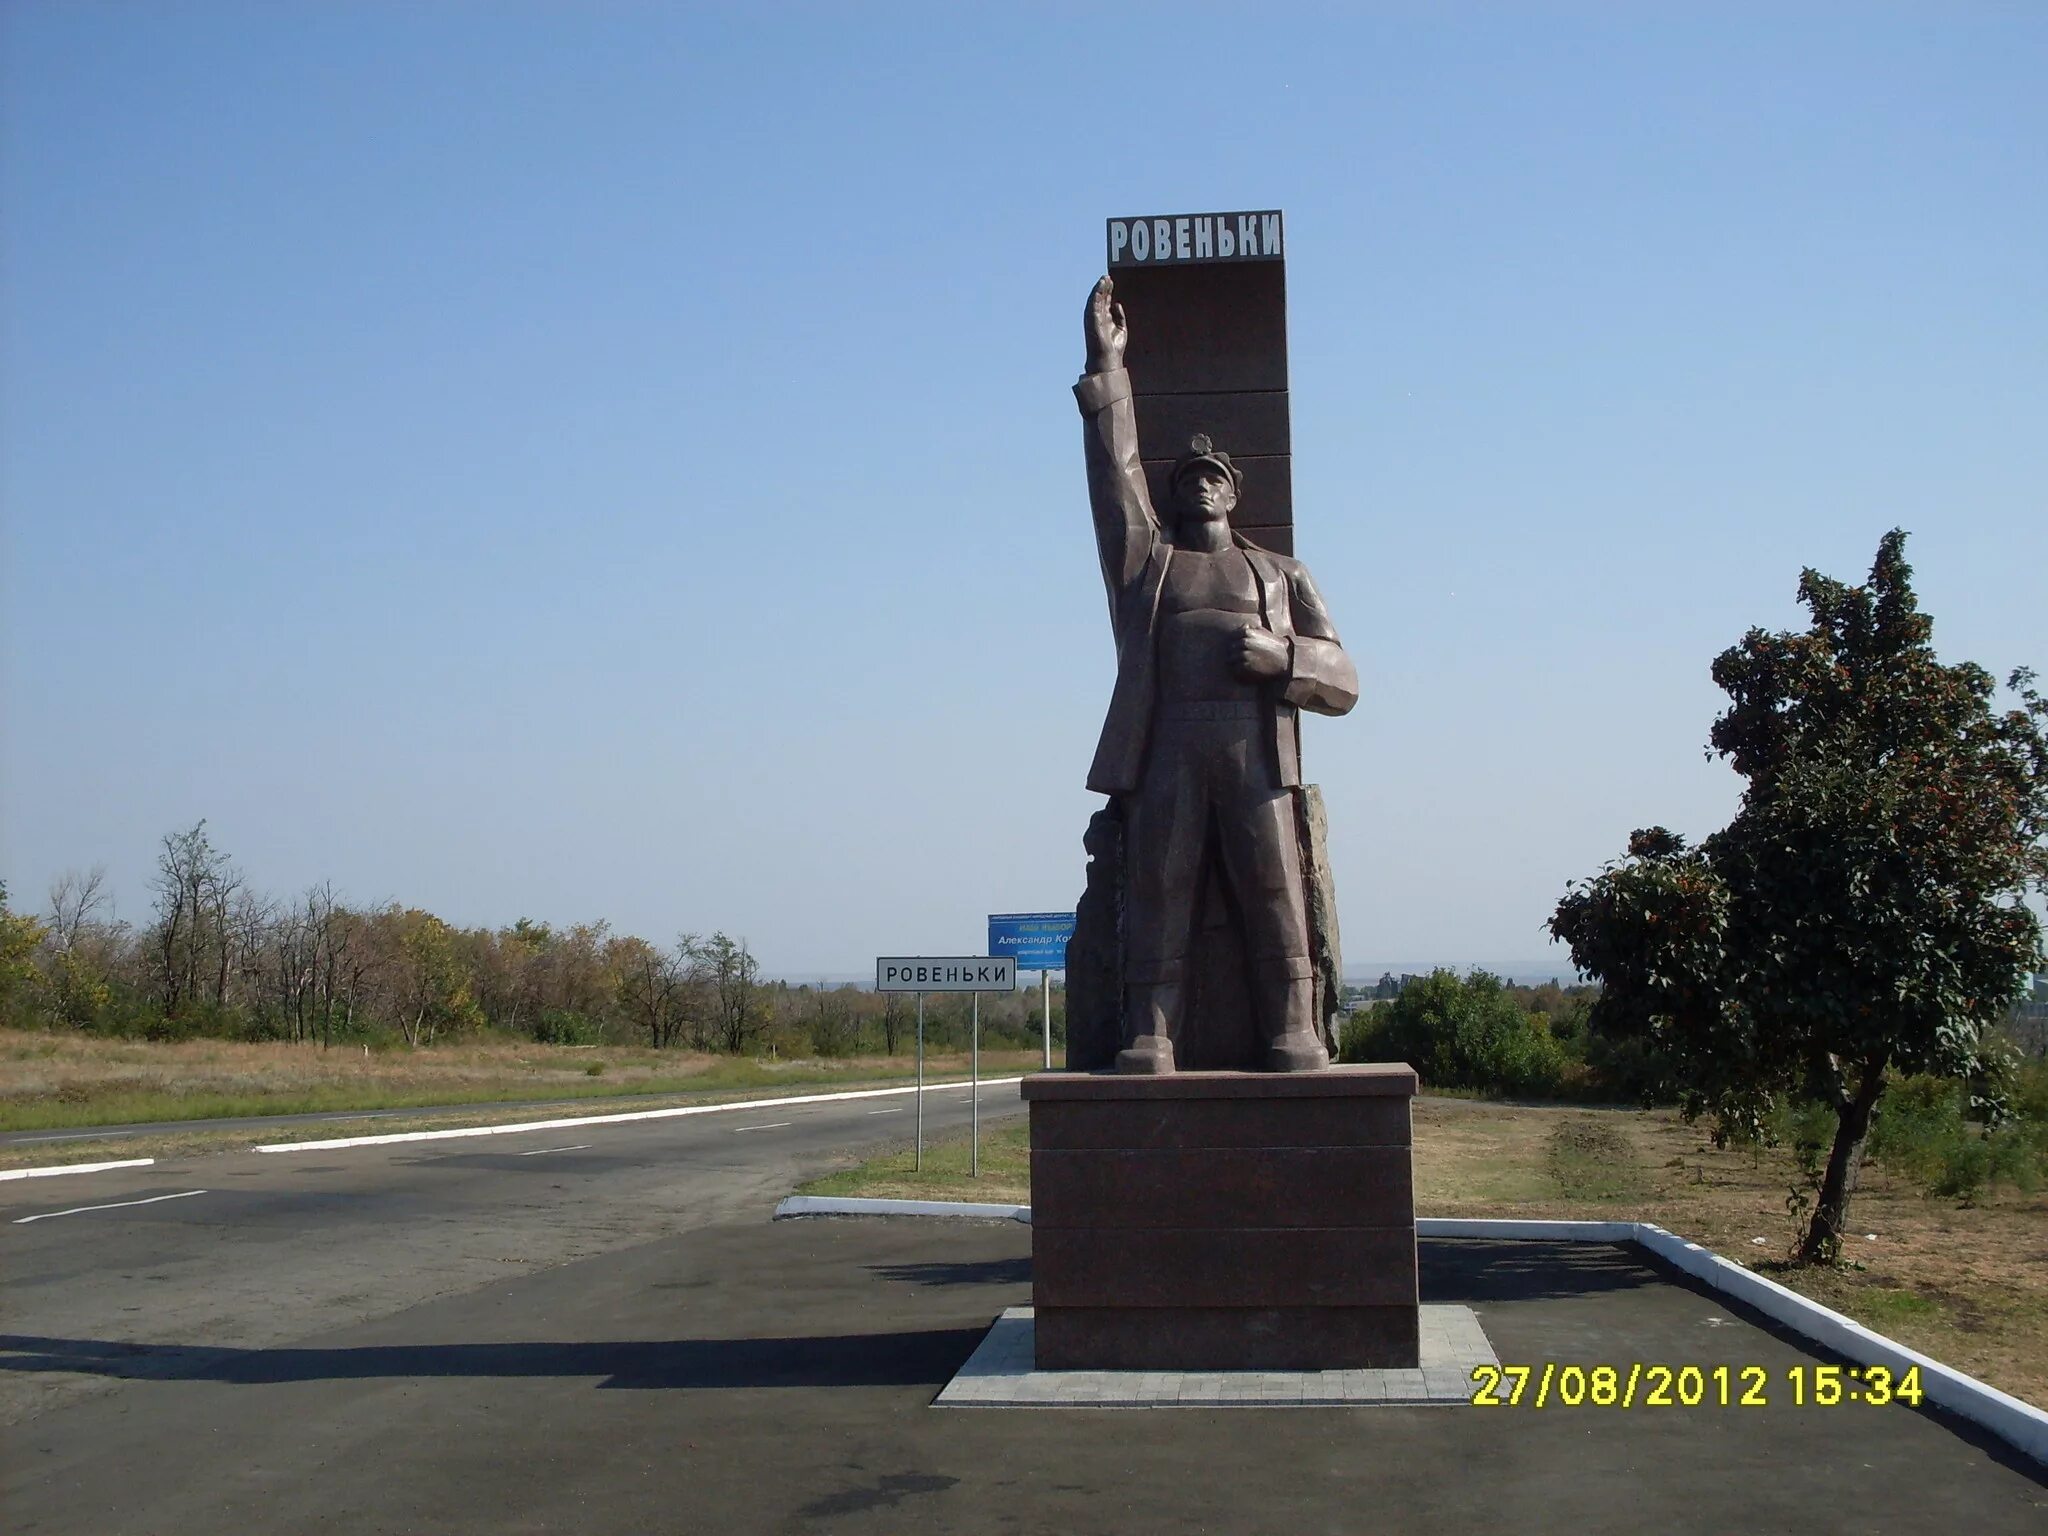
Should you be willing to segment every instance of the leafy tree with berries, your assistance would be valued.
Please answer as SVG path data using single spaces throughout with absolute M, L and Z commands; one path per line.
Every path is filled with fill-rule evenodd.
M 1604 985 L 1591 1026 L 1617 1040 L 1637 1040 L 1671 1068 L 1673 1090 L 1688 1116 L 1711 1115 L 1718 1136 L 1757 1132 L 1775 1095 L 1813 1095 L 1834 1109 L 1835 1131 L 1799 1250 L 1803 1262 L 1834 1261 L 1886 1072 L 1974 1075 L 1985 1030 L 2004 1016 L 2043 957 L 2041 926 L 2024 897 L 2048 889 L 2048 706 L 2025 669 L 2010 674 L 2011 706 L 1996 708 L 1994 677 L 1975 664 L 1942 664 L 1931 647 L 1932 620 L 1918 610 L 1900 530 L 1883 538 L 1867 585 L 1853 588 L 1806 569 L 1798 591 L 1813 620 L 1804 632 L 1751 632 L 1714 660 L 1712 676 L 1732 702 L 1711 728 L 1711 748 L 1749 782 L 1735 819 L 1694 847 L 1659 826 L 1634 833 L 1625 859 L 1568 888 L 1549 923 L 1580 969 Z

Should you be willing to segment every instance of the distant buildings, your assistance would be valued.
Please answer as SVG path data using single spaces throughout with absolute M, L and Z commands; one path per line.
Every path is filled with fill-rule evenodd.
M 1412 974 L 1404 974 L 1397 979 L 1391 972 L 1386 972 L 1373 985 L 1347 984 L 1342 990 L 1342 1011 L 1348 1013 L 1364 1008 L 1368 1008 L 1397 997 L 1405 986 L 1420 979 Z
M 2048 976 L 2038 975 L 2033 978 L 2029 998 L 2016 1004 L 2005 1028 L 2005 1035 L 2026 1055 L 2048 1057 Z

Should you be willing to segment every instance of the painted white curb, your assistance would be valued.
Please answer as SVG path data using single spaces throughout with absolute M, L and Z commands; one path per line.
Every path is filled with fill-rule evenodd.
M 105 1171 L 115 1169 L 149 1166 L 155 1162 L 153 1158 L 136 1159 L 48 1166 L 0 1171 L 0 1180 L 11 1180 Z
M 1884 1336 L 1852 1319 L 1650 1222 L 1547 1221 L 1417 1218 L 1417 1237 L 1518 1239 L 1634 1243 L 1702 1283 L 1749 1306 L 1783 1326 L 1860 1366 L 1883 1365 L 1897 1376 L 1918 1366 L 1925 1400 L 1981 1426 L 2040 1463 L 2048 1464 L 2048 1413 Z
M 1417 1237 L 1571 1241 L 1616 1243 L 1635 1241 L 1640 1224 L 1632 1221 L 1606 1221 L 1416 1218 Z
M 2036 1461 L 2048 1466 L 2048 1413 L 1882 1335 L 1829 1308 L 1650 1223 L 1637 1223 L 1634 1241 L 1667 1262 L 1858 1365 L 1884 1365 L 1896 1375 L 1918 1366 L 1926 1400 L 1985 1428 Z
M 1012 1220 L 1029 1224 L 1031 1207 L 1023 1205 L 902 1199 L 821 1197 L 794 1195 L 785 1198 L 775 1209 L 775 1219 L 840 1215 L 900 1215 Z
M 385 1144 L 511 1134 L 781 1107 L 915 1094 L 919 1088 L 915 1085 L 865 1090 L 854 1090 L 683 1106 L 641 1111 L 482 1126 L 258 1145 L 252 1150 L 262 1153 L 334 1150 Z M 971 1081 L 952 1080 L 925 1084 L 925 1092 L 972 1089 Z M 1021 1076 L 980 1080 L 982 1089 L 1020 1083 Z M 488 1104 L 476 1106 L 478 1110 L 489 1109 Z
M 1890 1339 L 1825 1306 L 1652 1223 L 1629 1221 L 1548 1221 L 1503 1219 L 1417 1218 L 1417 1238 L 1441 1238 L 1634 1243 L 1711 1288 L 1749 1306 L 1787 1329 L 1860 1366 L 1883 1365 L 1897 1377 L 1917 1366 L 1926 1402 L 1982 1427 L 2038 1463 L 2048 1466 L 2048 1412 Z M 778 1217 L 799 1200 L 856 1214 L 852 1207 L 886 1207 L 879 1214 L 963 1215 L 999 1211 L 1028 1224 L 1031 1207 L 981 1206 L 948 1202 L 861 1200 L 820 1201 L 791 1196 L 777 1211 Z M 826 1212 L 789 1210 L 788 1214 L 821 1214 Z

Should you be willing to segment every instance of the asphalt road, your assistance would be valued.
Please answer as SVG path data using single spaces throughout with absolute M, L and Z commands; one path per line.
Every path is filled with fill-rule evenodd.
M 914 1095 L 905 1094 L 574 1128 L 322 1151 L 242 1152 L 161 1161 L 150 1167 L 0 1183 L 0 1325 L 9 1339 L 87 1340 L 142 1361 L 158 1350 L 267 1347 L 557 1265 L 735 1219 L 761 1219 L 790 1187 L 845 1153 L 912 1136 Z M 106 1387 L 103 1375 L 18 1369 L 18 1361 L 0 1360 L 0 1425 Z M 971 1118 L 971 1095 L 964 1085 L 927 1091 L 927 1131 L 962 1127 Z M 985 1127 L 1023 1112 L 1014 1083 L 982 1089 Z
M 772 1201 L 838 1153 L 908 1132 L 906 1101 L 865 1099 L 548 1132 L 333 1151 L 226 1155 L 131 1170 L 0 1185 L 0 1413 L 0 1507 L 10 1536 L 281 1532 L 877 1532 L 1428 1532 L 1973 1532 L 1977 1536 L 2048 1529 L 2048 1479 L 1994 1442 L 1925 1413 L 1865 1406 L 1760 1408 L 1008 1410 L 929 1406 L 1002 1308 L 1029 1300 L 1029 1230 L 1015 1224 L 904 1220 L 768 1222 Z M 1798 1342 L 1627 1250 L 1587 1245 L 1424 1243 L 1424 1298 L 1470 1304 L 1508 1362 L 1757 1364 L 1773 1374 L 1814 1357 Z M 931 1109 L 935 1127 L 966 1119 L 965 1090 L 948 1090 Z M 1021 1109 L 1007 1084 L 983 1108 L 989 1122 Z

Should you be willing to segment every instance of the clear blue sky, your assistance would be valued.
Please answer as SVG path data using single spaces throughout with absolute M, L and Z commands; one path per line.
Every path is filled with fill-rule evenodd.
M 1282 206 L 1287 211 L 1298 539 L 1366 680 L 1358 712 L 1308 728 L 1307 767 L 1328 793 L 1348 959 L 1541 958 L 1552 903 L 1652 821 L 1699 835 L 1726 821 L 1739 781 L 1702 749 L 1718 706 L 1707 663 L 1750 625 L 1795 626 L 1800 567 L 1860 580 L 1885 529 L 1902 525 L 1944 656 L 2048 667 L 2048 15 L 2036 6 L 1285 7 L 34 4 L 0 11 L 1 642 L 0 879 L 31 909 L 65 866 L 108 865 L 123 917 L 143 919 L 157 840 L 201 817 L 259 887 L 283 894 L 328 877 L 356 901 L 404 900 L 466 925 L 601 917 L 653 937 L 713 927 L 748 936 L 771 973 L 861 972 L 878 952 L 978 952 L 985 912 L 1069 907 L 1080 885 L 1085 768 L 1113 674 L 1069 386 L 1081 363 L 1080 314 L 1110 214 Z

